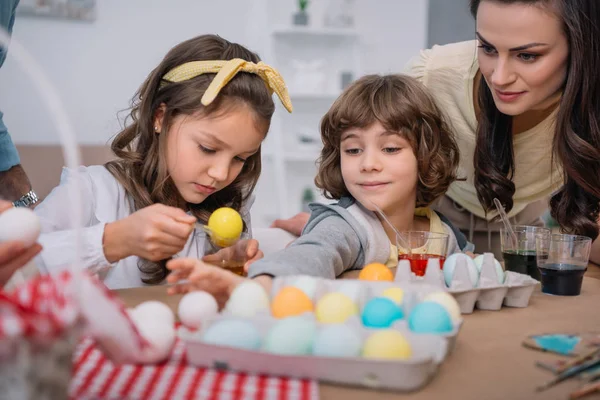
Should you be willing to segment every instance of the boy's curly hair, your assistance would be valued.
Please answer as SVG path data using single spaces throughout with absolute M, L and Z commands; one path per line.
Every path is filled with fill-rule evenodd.
M 419 175 L 418 180 L 416 207 L 426 207 L 446 192 L 449 186 L 456 178 L 459 156 L 459 151 L 454 137 L 447 124 L 441 111 L 425 87 L 415 79 L 405 75 L 366 75 L 350 85 L 340 96 L 321 120 L 321 135 L 323 146 L 318 162 L 318 172 L 314 182 L 323 192 L 324 196 L 330 199 L 338 199 L 344 196 L 350 196 L 341 174 L 340 155 L 341 136 L 349 127 L 367 128 L 378 120 L 387 130 L 400 133 L 410 144 L 417 158 Z

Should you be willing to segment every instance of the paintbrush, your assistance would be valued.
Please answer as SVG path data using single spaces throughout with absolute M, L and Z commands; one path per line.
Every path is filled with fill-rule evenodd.
M 572 377 L 590 368 L 600 364 L 600 357 L 597 357 L 574 367 L 572 367 L 565 371 L 560 374 L 551 380 L 547 382 L 542 385 L 537 387 L 536 391 L 542 391 L 547 389 L 552 386 Z
M 556 369 L 555 374 L 559 374 L 565 371 L 570 368 L 581 364 L 587 360 L 592 358 L 596 355 L 600 355 L 600 348 L 596 348 L 576 358 L 567 362 L 563 365 Z
M 596 381 L 591 383 L 590 383 L 583 386 L 579 389 L 576 391 L 571 393 L 569 399 L 574 400 L 578 399 L 593 393 L 598 392 L 600 391 L 600 381 Z

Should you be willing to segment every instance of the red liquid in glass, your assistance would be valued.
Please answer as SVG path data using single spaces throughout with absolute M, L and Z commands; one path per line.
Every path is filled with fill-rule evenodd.
M 408 254 L 399 254 L 398 260 L 406 259 L 410 261 L 411 266 L 411 270 L 415 275 L 420 276 L 424 276 L 427 265 L 428 259 L 433 258 L 438 258 L 440 261 L 440 269 L 442 269 L 446 257 L 438 255 L 430 254 L 414 254 L 410 256 L 410 258 Z

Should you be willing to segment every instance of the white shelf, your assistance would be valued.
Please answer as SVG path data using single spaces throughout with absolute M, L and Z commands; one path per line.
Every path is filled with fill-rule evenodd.
M 321 152 L 313 151 L 299 151 L 294 153 L 290 152 L 284 153 L 284 161 L 305 162 L 312 162 L 312 163 L 316 162 Z
M 329 28 L 323 27 L 301 26 L 284 26 L 273 29 L 272 34 L 275 36 L 280 37 L 295 38 L 308 36 L 319 37 L 324 37 L 346 39 L 353 39 L 358 37 L 356 30 L 352 28 Z

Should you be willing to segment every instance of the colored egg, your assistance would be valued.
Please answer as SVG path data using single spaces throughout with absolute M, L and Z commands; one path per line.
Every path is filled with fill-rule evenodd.
M 400 333 L 394 330 L 388 329 L 375 332 L 368 337 L 364 344 L 362 353 L 364 358 L 387 359 L 409 359 L 412 355 L 412 349 L 407 339 Z
M 456 326 L 462 319 L 461 315 L 460 306 L 452 295 L 446 292 L 439 292 L 435 292 L 428 295 L 423 300 L 437 303 L 443 306 L 449 314 L 452 320 L 453 325 Z
M 498 282 L 499 284 L 503 284 L 505 279 L 505 274 L 503 269 L 502 266 L 499 261 L 494 258 L 494 265 L 497 277 Z M 481 274 L 482 265 L 483 265 L 484 256 L 483 254 L 474 258 L 474 262 L 476 267 L 479 274 Z
M 311 320 L 301 317 L 293 317 L 282 319 L 277 321 L 269 331 L 265 339 L 263 350 L 273 353 L 285 355 L 303 355 L 311 353 L 315 334 L 316 334 L 316 324 Z
M 386 265 L 379 263 L 372 263 L 367 265 L 363 268 L 359 274 L 359 279 L 363 280 L 374 281 L 393 281 L 394 277 L 392 272 Z
M 318 281 L 314 277 L 308 276 L 301 276 L 294 280 L 292 286 L 293 286 L 303 291 L 310 299 L 314 298 L 317 288 Z
M 397 320 L 404 318 L 404 315 L 402 310 L 395 302 L 387 298 L 379 297 L 369 300 L 363 309 L 362 316 L 362 322 L 365 327 L 376 328 L 388 328 Z
M 314 341 L 313 350 L 314 355 L 326 357 L 355 357 L 360 355 L 361 347 L 361 337 L 351 328 L 344 324 L 334 324 L 324 326 L 317 334 Z
M 225 311 L 233 315 L 244 317 L 252 317 L 258 313 L 264 311 L 268 311 L 270 306 L 269 298 L 264 288 L 257 282 L 250 280 L 245 280 L 234 289 L 225 306 Z
M 448 311 L 443 306 L 438 303 L 429 301 L 425 301 L 416 305 L 411 312 L 408 318 L 408 325 L 410 330 L 417 333 L 423 333 L 442 334 L 451 332 L 453 328 L 452 320 Z
M 469 278 L 473 287 L 476 287 L 478 282 L 479 276 L 476 265 L 471 257 L 463 253 L 456 253 L 447 257 L 444 263 L 443 268 L 443 273 L 446 284 L 449 288 L 451 285 L 456 265 L 456 264 L 459 259 L 463 259 L 465 261 Z
M 257 328 L 251 322 L 240 320 L 222 320 L 214 323 L 205 330 L 202 337 L 202 341 L 209 344 L 252 350 L 259 349 L 261 344 L 261 336 Z
M 392 288 L 385 289 L 382 293 L 382 297 L 385 297 L 390 299 L 396 303 L 397 305 L 401 305 L 403 303 L 404 297 L 404 292 L 401 288 L 395 287 L 390 287 Z
M 221 207 L 213 212 L 209 218 L 207 225 L 210 230 L 211 238 L 216 245 L 222 247 L 226 247 L 232 245 L 240 236 L 243 229 L 243 221 L 239 213 L 234 209 L 227 207 Z
M 277 318 L 283 318 L 300 315 L 307 312 L 312 312 L 314 308 L 311 300 L 304 292 L 296 287 L 290 286 L 281 289 L 273 299 L 271 305 L 271 311 L 273 316 Z
M 358 306 L 349 297 L 341 293 L 336 292 L 332 292 L 325 295 L 318 301 L 315 313 L 319 322 L 326 323 L 343 323 L 350 317 L 358 314 Z

